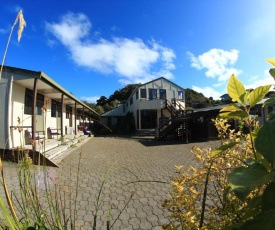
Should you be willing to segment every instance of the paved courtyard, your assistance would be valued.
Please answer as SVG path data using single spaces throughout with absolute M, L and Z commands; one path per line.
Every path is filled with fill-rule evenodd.
M 193 145 L 197 145 L 202 147 L 215 146 L 219 142 L 204 142 L 184 144 L 179 142 L 158 142 L 150 140 L 141 140 L 129 138 L 113 137 L 96 137 L 91 139 L 73 152 L 60 163 L 60 168 L 50 168 L 52 177 L 59 177 L 58 181 L 64 188 L 75 188 L 77 181 L 79 189 L 76 206 L 77 206 L 77 224 L 80 229 L 92 229 L 93 220 L 96 208 L 96 201 L 103 181 L 105 181 L 100 198 L 100 203 L 97 214 L 97 229 L 106 229 L 106 223 L 109 206 L 111 208 L 111 226 L 114 222 L 113 229 L 161 229 L 162 224 L 167 223 L 167 218 L 168 212 L 162 208 L 162 201 L 169 197 L 168 192 L 171 187 L 169 183 L 175 172 L 175 165 L 183 165 L 187 167 L 195 164 L 193 156 L 190 151 Z M 18 189 L 13 174 L 12 164 L 4 162 L 4 166 L 10 173 L 6 172 L 8 183 L 14 190 Z M 121 214 L 119 210 L 124 210 Z M 78 164 L 80 155 L 80 164 Z

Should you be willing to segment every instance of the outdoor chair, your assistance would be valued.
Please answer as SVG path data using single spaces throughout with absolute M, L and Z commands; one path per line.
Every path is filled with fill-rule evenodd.
M 58 135 L 61 135 L 58 129 L 53 127 L 49 127 L 48 130 L 48 138 L 54 139 L 54 135 L 55 137 L 56 135 L 58 140 Z
M 91 131 L 87 130 L 86 126 L 85 128 L 84 126 L 83 131 L 84 135 L 89 135 L 87 136 L 91 137 Z
M 32 130 L 31 128 L 27 128 L 25 131 L 25 143 L 27 144 L 31 144 L 33 139 L 32 134 Z M 35 139 L 38 140 L 45 139 L 45 135 L 44 131 L 37 131 L 35 132 L 36 134 Z

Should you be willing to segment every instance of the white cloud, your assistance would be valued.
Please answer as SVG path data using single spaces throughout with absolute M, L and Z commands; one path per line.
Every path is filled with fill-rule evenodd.
M 198 92 L 203 94 L 205 97 L 210 98 L 208 97 L 213 97 L 214 100 L 220 100 L 220 96 L 226 92 L 220 92 L 215 90 L 214 88 L 210 87 L 202 87 L 204 88 L 196 86 L 194 86 L 193 84 L 192 89 Z
M 61 22 L 59 23 L 46 23 L 46 27 L 48 31 L 52 33 L 55 37 L 61 41 L 64 45 L 69 46 L 69 48 L 72 48 L 72 46 L 77 45 L 80 41 L 81 43 L 81 39 L 87 35 L 92 25 L 91 24 L 86 16 L 86 15 L 79 13 L 80 14 L 69 13 L 61 17 Z
M 226 84 L 222 83 L 213 84 L 213 87 L 201 87 L 193 85 L 192 88 L 194 90 L 198 92 L 203 94 L 206 97 L 212 97 L 216 100 L 219 100 L 221 95 L 228 92 L 227 91 L 226 87 L 227 85 L 227 81 Z M 249 81 L 245 83 L 242 82 L 244 85 L 246 89 L 254 89 L 259 86 L 270 85 L 274 85 L 275 82 L 274 81 L 273 77 L 271 77 L 269 73 L 269 69 L 265 71 L 264 72 L 263 76 L 255 76 L 249 77 Z M 221 90 L 217 90 L 217 86 L 221 88 Z M 270 90 L 274 90 L 272 86 L 270 89 Z
M 206 69 L 205 73 L 207 77 L 213 78 L 217 77 L 220 82 L 224 82 L 227 81 L 232 74 L 239 75 L 242 71 L 232 67 L 236 62 L 238 58 L 238 50 L 234 49 L 227 51 L 220 49 L 211 49 L 211 50 L 196 57 L 191 52 L 187 52 L 188 57 L 189 57 L 191 62 L 191 66 L 199 70 Z
M 83 101 L 87 101 L 89 103 L 96 103 L 96 101 L 101 97 L 99 96 L 89 96 L 91 97 L 85 96 L 83 96 L 79 98 Z
M 69 50 L 71 58 L 77 65 L 86 67 L 104 73 L 112 73 L 120 76 L 120 82 L 135 83 L 142 83 L 148 80 L 151 80 L 156 77 L 163 76 L 170 79 L 174 76 L 171 71 L 176 68 L 173 62 L 176 56 L 173 50 L 162 46 L 153 40 L 147 44 L 139 38 L 132 39 L 115 37 L 111 40 L 97 37 L 97 41 L 92 41 L 89 36 L 92 25 L 86 15 L 80 13 L 80 14 L 69 13 L 61 17 L 60 23 L 46 23 L 46 29 L 51 33 Z
M 246 89 L 254 89 L 259 86 L 269 85 L 271 85 L 269 84 L 274 85 L 275 81 L 274 83 L 274 79 L 269 73 L 269 69 L 265 71 L 264 70 L 264 74 L 263 78 L 261 75 L 261 77 L 259 76 L 255 76 L 251 77 L 249 82 L 245 83 L 244 84 Z M 270 89 L 273 90 L 273 87 Z M 253 83 L 250 83 L 251 82 Z

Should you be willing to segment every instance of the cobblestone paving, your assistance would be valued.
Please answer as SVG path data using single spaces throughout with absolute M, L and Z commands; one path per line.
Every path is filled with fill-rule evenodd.
M 215 141 L 185 144 L 178 142 L 158 142 L 150 140 L 141 140 L 128 138 L 110 137 L 95 137 L 85 143 L 82 147 L 77 149 L 60 163 L 60 168 L 51 168 L 52 175 L 59 177 L 59 183 L 63 185 L 63 189 L 70 188 L 74 189 L 78 182 L 79 191 L 76 204 L 77 210 L 77 224 L 80 229 L 92 229 L 93 219 L 95 214 L 97 197 L 100 192 L 101 185 L 105 180 L 100 199 L 100 203 L 97 214 L 97 229 L 106 229 L 106 223 L 109 207 L 111 207 L 111 226 L 114 222 L 113 229 L 161 229 L 162 224 L 167 223 L 167 218 L 168 212 L 162 208 L 162 203 L 164 199 L 169 197 L 168 192 L 171 187 L 169 183 L 175 172 L 175 165 L 183 165 L 187 168 L 190 164 L 195 165 L 194 159 L 190 151 L 193 145 L 197 145 L 203 147 L 214 146 L 218 144 Z M 8 172 L 5 173 L 8 183 L 14 190 L 18 189 L 15 175 L 14 165 L 4 161 L 4 167 Z M 80 165 L 78 162 L 81 154 Z

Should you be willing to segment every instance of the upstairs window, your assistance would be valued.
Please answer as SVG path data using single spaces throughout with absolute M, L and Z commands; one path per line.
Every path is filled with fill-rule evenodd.
M 146 89 L 140 89 L 140 97 L 143 98 L 147 98 L 146 91 Z
M 160 99 L 166 99 L 166 89 L 161 89 L 159 90 L 160 92 Z
M 149 98 L 150 100 L 157 99 L 157 89 L 149 89 Z
M 184 100 L 184 92 L 182 91 L 178 91 L 178 99 L 183 100 Z

